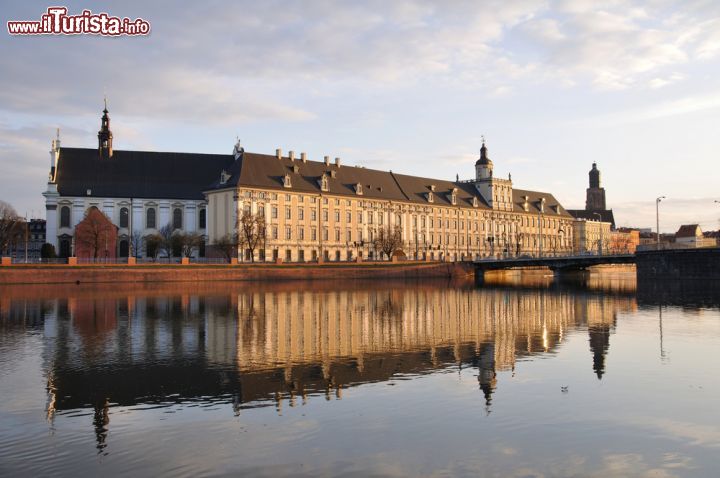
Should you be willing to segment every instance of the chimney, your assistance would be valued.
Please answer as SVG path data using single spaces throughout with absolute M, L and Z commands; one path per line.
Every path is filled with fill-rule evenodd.
M 277 150 L 276 148 L 276 155 L 277 159 L 282 159 L 282 149 L 278 148 Z
M 306 163 L 307 161 L 307 153 L 305 152 L 301 152 L 301 159 L 303 163 Z
M 295 159 L 295 155 L 294 151 L 290 150 L 292 151 L 289 151 L 289 159 L 292 161 L 296 160 Z
M 325 166 L 329 166 L 330 162 L 330 157 L 328 156 L 324 156 L 324 160 Z
M 335 165 L 338 169 L 339 168 L 341 164 L 341 160 L 340 157 L 336 157 L 335 160 Z

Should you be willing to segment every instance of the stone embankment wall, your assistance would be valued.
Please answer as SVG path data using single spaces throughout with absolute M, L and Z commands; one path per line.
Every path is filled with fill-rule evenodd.
M 662 250 L 656 251 L 642 251 L 636 253 L 636 261 L 638 281 L 650 279 L 687 279 L 720 280 L 720 248 L 700 248 L 696 249 Z
M 471 263 L 381 263 L 302 265 L 285 264 L 279 265 L 75 265 L 10 265 L 0 267 L 0 284 L 95 283 L 120 282 L 190 282 L 213 281 L 261 281 L 306 280 L 403 279 L 434 278 L 454 278 L 472 275 L 475 271 Z

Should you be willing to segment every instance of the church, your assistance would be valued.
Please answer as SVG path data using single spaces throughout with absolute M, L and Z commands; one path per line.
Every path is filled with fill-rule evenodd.
M 237 143 L 231 154 L 208 154 L 114 150 L 107 105 L 102 114 L 97 149 L 61 147 L 59 136 L 52 142 L 49 177 L 46 191 L 47 239 L 64 258 L 76 254 L 75 229 L 92 207 L 99 209 L 117 228 L 116 256 L 129 257 L 132 243 L 140 257 L 153 255 L 143 240 L 168 224 L 176 231 L 201 234 L 205 242 L 192 255 L 212 254 L 213 246 L 224 237 L 238 233 L 239 219 L 246 212 L 263 217 L 266 228 L 260 247 L 255 251 L 237 250 L 240 261 L 344 261 L 383 258 L 374 242 L 383 228 L 401 231 L 401 255 L 412 260 L 457 260 L 566 253 L 573 248 L 573 217 L 550 193 L 515 189 L 511 177 L 501 178 L 493 174 L 494 167 L 484 140 L 474 170 L 474 178 L 452 181 L 419 177 L 341 164 L 340 158 L 324 157 L 322 161 L 311 161 L 305 153 L 275 151 L 274 155 L 247 152 Z

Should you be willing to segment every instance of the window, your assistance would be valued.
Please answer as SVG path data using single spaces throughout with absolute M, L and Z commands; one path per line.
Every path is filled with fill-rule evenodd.
M 335 222 L 340 222 L 340 213 L 339 211 L 335 211 L 334 215 L 335 219 Z
M 265 214 L 265 208 L 264 204 L 258 204 L 257 213 L 260 216 L 264 218 Z
M 346 242 L 350 243 L 352 240 L 351 235 L 351 231 L 352 230 L 348 229 L 346 231 Z
M 336 229 L 335 232 L 335 241 L 338 242 L 340 241 L 341 234 L 340 229 Z
M 384 213 L 380 212 L 378 215 L 378 224 L 383 225 L 384 221 Z
M 291 219 L 291 208 L 290 206 L 286 206 L 286 210 L 285 219 Z
M 277 226 L 274 226 L 272 229 L 272 239 L 278 240 L 278 230 Z
M 328 220 L 328 209 L 323 209 L 323 213 L 322 215 L 323 221 L 327 222 Z
M 173 211 L 173 229 L 181 229 L 182 227 L 182 210 L 179 208 L 175 208 Z
M 299 240 L 304 240 L 304 229 L 303 227 L 299 227 L 298 230 L 298 236 Z
M 148 208 L 146 212 L 146 228 L 151 229 L 157 228 L 156 227 L 156 212 L 155 208 Z
M 328 229 L 326 228 L 324 229 L 323 230 L 323 240 L 326 241 L 328 240 Z
M 359 225 L 363 223 L 363 213 L 362 211 L 358 211 L 357 216 Z
M 70 226 L 70 208 L 67 206 L 63 206 L 60 210 L 60 227 L 64 227 L 69 228 Z
M 127 228 L 129 224 L 129 216 L 128 209 L 124 207 L 120 209 L 120 217 L 119 226 L 122 228 Z
M 300 207 L 299 209 L 298 207 L 298 219 L 300 220 L 304 220 L 304 208 Z
M 346 222 L 349 223 L 352 221 L 352 216 L 351 212 L 347 212 L 346 215 Z
M 271 216 L 273 219 L 277 219 L 278 215 L 278 210 L 277 206 L 272 206 L 271 211 Z
M 292 237 L 292 232 L 291 227 L 286 227 L 286 240 L 290 240 Z
M 312 241 L 316 241 L 317 239 L 317 229 L 314 227 L 312 227 L 311 230 L 311 239 Z
M 206 227 L 206 209 L 200 209 L 199 214 L 199 228 L 201 229 L 205 229 Z

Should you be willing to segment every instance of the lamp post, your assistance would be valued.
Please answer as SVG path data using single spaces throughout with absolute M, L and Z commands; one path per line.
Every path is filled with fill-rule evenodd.
M 656 250 L 660 250 L 660 239 L 659 218 L 659 204 L 662 200 L 667 198 L 665 196 L 661 196 L 657 198 L 656 199 L 656 226 L 657 230 L 656 245 Z

